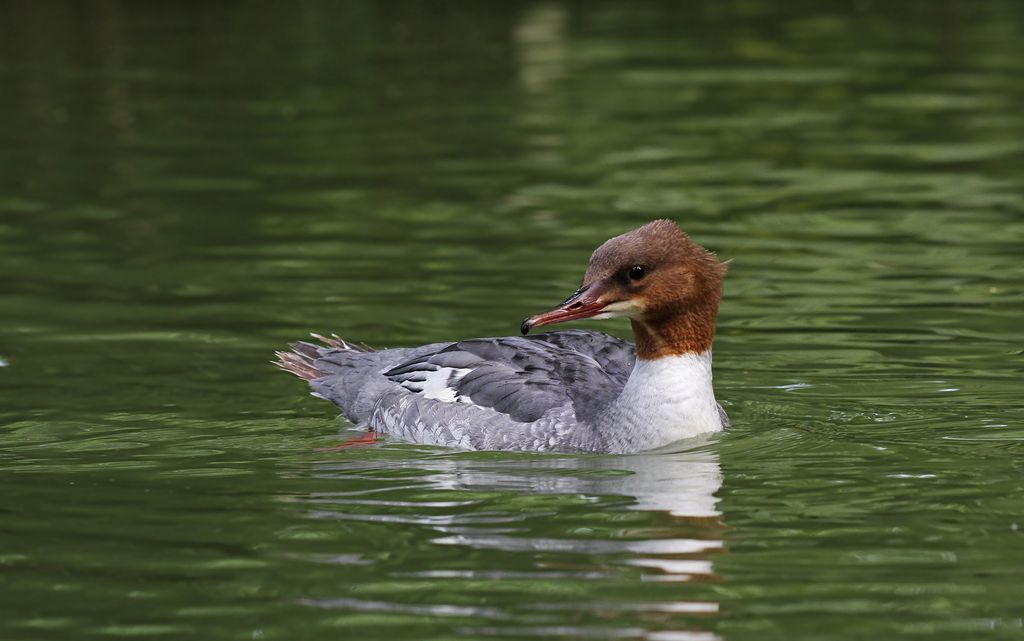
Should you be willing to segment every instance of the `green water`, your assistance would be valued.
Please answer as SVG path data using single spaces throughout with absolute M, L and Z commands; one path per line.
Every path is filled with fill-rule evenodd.
M 54 639 L 647 639 L 658 641 L 801 639 L 1007 639 L 1024 637 L 1024 357 L 1024 5 L 1017 2 L 780 3 L 750 0 L 700 3 L 130 3 L 5 3 L 0 38 L 0 637 L 6 641 Z M 516 332 L 521 318 L 559 301 L 577 285 L 590 250 L 607 237 L 666 215 L 731 263 L 715 349 L 716 387 L 735 424 L 722 436 L 665 454 L 622 457 L 463 453 L 396 444 L 323 452 L 350 435 L 331 408 L 268 363 L 274 350 L 314 329 L 383 347 Z M 594 326 L 626 336 L 625 323 Z

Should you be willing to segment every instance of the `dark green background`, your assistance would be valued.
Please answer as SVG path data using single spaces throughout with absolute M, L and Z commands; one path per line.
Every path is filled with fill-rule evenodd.
M 1024 4 L 1016 2 L 745 2 L 300 2 L 294 3 L 4 2 L 0 22 L 0 639 L 9 640 L 117 638 L 280 639 L 612 638 L 678 640 L 1021 638 L 1024 612 L 1024 404 L 1021 387 L 1024 296 Z M 516 332 L 520 320 L 571 293 L 597 243 L 655 217 L 670 217 L 731 263 L 716 345 L 716 386 L 735 426 L 719 438 L 673 454 L 621 457 L 468 454 L 393 444 L 336 452 L 319 451 L 344 439 L 334 410 L 268 364 L 273 350 L 313 329 L 384 347 Z M 627 325 L 611 321 L 599 327 L 626 336 Z

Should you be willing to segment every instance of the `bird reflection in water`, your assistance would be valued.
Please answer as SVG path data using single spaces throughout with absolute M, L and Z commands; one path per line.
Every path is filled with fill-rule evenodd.
M 502 455 L 446 452 L 400 445 L 402 457 L 381 456 L 399 449 L 388 445 L 325 453 L 313 473 L 337 488 L 300 498 L 310 519 L 343 521 L 373 528 L 401 548 L 402 563 L 342 554 L 308 560 L 347 559 L 361 570 L 376 567 L 372 581 L 441 583 L 446 599 L 431 591 L 425 606 L 423 593 L 411 601 L 408 591 L 394 592 L 391 599 L 362 599 L 365 589 L 333 598 L 302 599 L 304 605 L 355 611 L 429 613 L 480 619 L 464 630 L 479 634 L 552 635 L 554 622 L 561 632 L 585 635 L 610 628 L 642 638 L 667 638 L 667 632 L 700 641 L 719 638 L 694 626 L 695 618 L 714 616 L 720 611 L 712 590 L 699 587 L 716 580 L 712 557 L 722 551 L 725 526 L 715 496 L 724 483 L 718 456 L 709 439 L 693 439 L 671 450 L 628 456 Z M 508 593 L 508 584 L 521 585 L 525 593 L 503 604 L 476 596 L 479 612 L 451 596 L 479 589 L 480 582 L 505 584 L 504 592 L 484 591 L 489 595 Z M 539 581 L 581 585 L 570 600 L 530 593 Z M 650 584 L 688 584 L 688 588 L 657 587 Z M 638 591 L 637 581 L 649 587 Z M 644 621 L 649 627 L 633 628 Z

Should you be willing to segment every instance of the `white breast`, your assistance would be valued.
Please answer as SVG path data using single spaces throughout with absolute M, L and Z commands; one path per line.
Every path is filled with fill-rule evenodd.
M 711 352 L 664 357 L 653 360 L 638 360 L 622 392 L 599 423 L 599 428 L 613 453 L 635 452 L 661 447 L 678 440 L 721 430 L 723 426 L 712 386 Z

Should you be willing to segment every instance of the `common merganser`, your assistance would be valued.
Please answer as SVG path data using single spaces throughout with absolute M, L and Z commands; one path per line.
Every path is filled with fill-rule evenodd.
M 562 451 L 629 453 L 658 448 L 689 437 L 721 430 L 730 423 L 713 392 L 711 348 L 726 266 L 714 254 L 695 243 L 670 220 L 657 220 L 604 242 L 591 256 L 581 287 L 555 309 L 527 318 L 520 327 L 524 336 L 482 338 L 376 351 L 337 338 L 314 335 L 323 345 L 298 342 L 287 352 L 277 352 L 277 366 L 309 382 L 315 396 L 334 402 L 350 422 L 401 441 L 473 450 Z M 636 339 L 636 346 L 606 334 L 584 330 L 569 330 L 526 336 L 531 329 L 563 321 L 628 316 Z

